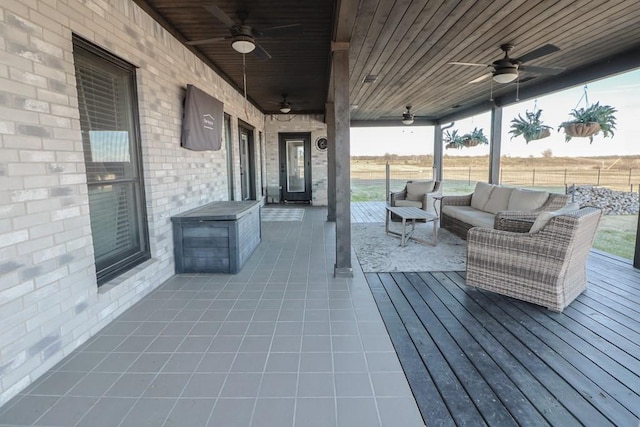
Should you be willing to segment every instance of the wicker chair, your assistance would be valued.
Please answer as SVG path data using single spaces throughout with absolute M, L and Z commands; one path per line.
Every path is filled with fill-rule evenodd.
M 587 258 L 594 240 L 601 216 L 601 209 L 587 207 L 556 216 L 547 212 L 547 223 L 541 229 L 537 223 L 529 232 L 518 232 L 475 227 L 469 230 L 468 235 L 466 284 L 471 286 L 487 290 L 546 307 L 559 313 L 576 298 L 586 287 L 586 268 Z
M 408 197 L 408 184 L 413 184 L 420 185 L 429 183 L 429 181 L 407 181 L 407 183 L 401 192 L 390 192 L 390 206 L 411 207 L 417 207 L 430 213 L 437 214 L 434 204 L 434 197 L 442 195 L 442 181 L 433 181 L 433 190 L 423 193 L 418 197 Z M 392 215 L 392 219 L 396 220 L 395 215 Z

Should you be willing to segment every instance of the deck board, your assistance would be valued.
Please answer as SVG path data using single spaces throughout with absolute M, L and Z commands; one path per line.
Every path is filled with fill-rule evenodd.
M 640 416 L 640 272 L 628 263 L 592 251 L 588 266 L 589 288 L 561 313 L 486 291 L 465 287 L 464 272 L 402 273 L 367 273 L 366 276 L 427 425 L 439 425 L 468 423 L 482 425 L 539 425 L 638 426 Z

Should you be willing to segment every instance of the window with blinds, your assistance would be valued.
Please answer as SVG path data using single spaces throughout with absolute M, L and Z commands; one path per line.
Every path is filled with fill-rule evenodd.
M 98 283 L 100 285 L 149 258 L 148 239 L 141 168 L 135 85 L 135 67 L 77 37 L 74 37 L 74 57 L 81 127 L 89 197 L 90 216 Z

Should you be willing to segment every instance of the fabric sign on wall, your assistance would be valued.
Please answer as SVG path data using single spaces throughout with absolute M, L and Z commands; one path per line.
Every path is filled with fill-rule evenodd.
M 222 141 L 223 121 L 223 103 L 194 86 L 188 83 L 185 103 L 181 143 L 182 147 L 195 151 L 216 150 L 220 150 Z

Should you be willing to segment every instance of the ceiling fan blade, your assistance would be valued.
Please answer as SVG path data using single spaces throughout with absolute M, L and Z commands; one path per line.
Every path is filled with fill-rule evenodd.
M 228 27 L 230 28 L 236 26 L 236 24 L 223 10 L 218 7 L 214 5 L 209 5 L 207 6 L 203 6 L 206 10 L 214 16 Z
M 254 40 L 255 48 L 252 53 L 256 57 L 261 60 L 265 60 L 273 58 L 272 57 L 263 47 Z
M 530 61 L 555 52 L 561 50 L 557 46 L 550 44 L 546 44 L 518 58 L 511 60 L 514 62 L 525 62 Z
M 254 37 L 275 37 L 294 36 L 298 36 L 303 34 L 303 28 L 301 24 L 289 24 L 291 25 L 286 25 L 268 28 L 260 30 L 254 30 Z
M 448 64 L 453 65 L 458 65 L 475 66 L 479 66 L 486 67 L 491 65 L 475 63 L 459 62 L 448 62 Z
M 185 43 L 188 45 L 193 45 L 191 46 L 198 45 L 207 44 L 211 43 L 230 39 L 232 37 L 217 37 L 215 38 L 205 39 L 187 42 Z
M 542 67 L 534 66 L 529 66 L 521 65 L 523 66 L 519 66 L 519 70 L 531 72 L 539 74 L 556 75 L 561 73 L 566 70 L 563 68 Z
M 468 82 L 467 84 L 472 84 L 480 82 L 485 80 L 491 77 L 493 73 L 487 73 L 473 80 Z

